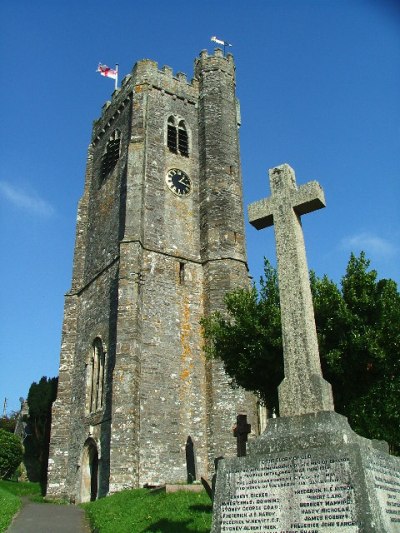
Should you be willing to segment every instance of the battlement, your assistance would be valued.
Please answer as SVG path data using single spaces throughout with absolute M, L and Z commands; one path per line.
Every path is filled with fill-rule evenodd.
M 235 76 L 235 66 L 233 56 L 229 52 L 225 57 L 221 48 L 216 48 L 214 51 L 214 55 L 209 55 L 207 50 L 202 50 L 199 58 L 196 58 L 195 63 L 195 75 L 196 79 L 200 80 L 206 72 L 214 71 L 218 71 L 226 73 L 234 78 Z
M 223 72 L 234 78 L 235 74 L 235 67 L 232 53 L 225 56 L 220 48 L 216 48 L 213 55 L 209 55 L 207 50 L 203 50 L 195 61 L 195 77 L 189 82 L 185 73 L 179 71 L 174 75 L 172 67 L 167 66 L 159 67 L 157 62 L 149 59 L 144 59 L 137 62 L 130 73 L 122 79 L 121 86 L 112 93 L 111 99 L 103 104 L 101 116 L 93 124 L 92 143 L 96 143 L 106 132 L 131 99 L 132 93 L 148 90 L 158 90 L 166 94 L 182 100 L 189 104 L 197 105 L 199 93 L 199 81 L 206 72 L 215 71 Z
M 164 66 L 160 69 L 157 62 L 149 59 L 144 59 L 137 62 L 130 73 L 122 79 L 121 86 L 112 93 L 112 98 L 103 105 L 101 116 L 94 121 L 93 128 L 92 142 L 96 143 L 102 136 L 129 102 L 131 98 L 132 93 L 139 92 L 146 89 L 149 90 L 155 89 L 183 100 L 188 104 L 196 105 L 198 97 L 198 80 L 194 77 L 189 83 L 186 74 L 182 72 L 178 72 L 174 75 L 172 67 Z

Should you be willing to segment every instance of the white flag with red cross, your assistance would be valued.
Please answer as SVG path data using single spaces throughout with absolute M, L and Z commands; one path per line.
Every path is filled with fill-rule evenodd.
M 96 72 L 99 72 L 102 76 L 107 77 L 114 79 L 117 79 L 118 75 L 118 71 L 117 69 L 113 69 L 107 66 L 100 63 L 99 64 Z

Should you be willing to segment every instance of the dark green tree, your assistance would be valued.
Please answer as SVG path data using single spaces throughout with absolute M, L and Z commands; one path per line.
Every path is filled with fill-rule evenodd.
M 19 438 L 7 430 L 0 429 L 0 479 L 8 479 L 12 477 L 16 469 L 21 463 L 23 456 L 23 447 Z
M 400 434 L 400 297 L 395 281 L 386 279 L 378 280 L 377 270 L 369 270 L 370 262 L 362 252 L 358 258 L 351 254 L 346 273 L 341 282 L 341 292 L 326 276 L 320 280 L 311 275 L 316 320 L 323 372 L 328 381 L 332 384 L 336 410 L 348 417 L 351 426 L 359 433 L 370 438 L 383 439 L 390 443 L 392 451 L 399 450 Z
M 355 431 L 367 437 L 387 440 L 395 452 L 400 441 L 400 336 L 400 295 L 393 280 L 378 280 L 377 272 L 369 269 L 369 261 L 362 252 L 359 257 L 351 255 L 345 275 L 342 279 L 340 288 L 326 276 L 319 278 L 312 272 L 310 276 L 322 367 L 325 378 L 332 384 L 336 410 L 346 416 Z M 278 410 L 277 388 L 283 377 L 283 360 L 278 286 L 276 270 L 266 260 L 264 274 L 258 290 L 254 287 L 249 290 L 234 291 L 226 296 L 226 312 L 214 314 L 203 321 L 208 356 L 221 358 L 227 372 L 236 384 L 254 392 L 271 408 Z
M 3 429 L 12 433 L 14 433 L 17 421 L 18 412 L 12 412 L 10 415 L 1 417 L 0 420 L 0 429 Z
M 31 463 L 35 461 L 38 463 L 38 480 L 40 481 L 43 494 L 45 491 L 47 480 L 47 467 L 49 451 L 50 434 L 51 426 L 51 410 L 52 404 L 56 398 L 57 390 L 58 378 L 52 378 L 42 377 L 38 383 L 33 382 L 29 389 L 28 398 L 29 414 L 27 420 L 27 436 L 24 442 L 27 458 Z
M 222 359 L 226 371 L 236 385 L 255 392 L 270 409 L 278 407 L 277 387 L 283 378 L 282 338 L 277 275 L 276 271 L 267 260 L 264 269 L 265 277 L 261 278 L 259 291 L 253 286 L 250 290 L 240 289 L 227 294 L 225 298 L 226 313 L 217 312 L 202 321 L 206 342 L 205 349 L 208 356 L 212 358 L 216 357 Z

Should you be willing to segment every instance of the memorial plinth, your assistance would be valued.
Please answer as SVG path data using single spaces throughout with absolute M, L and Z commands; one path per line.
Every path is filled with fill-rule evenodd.
M 399 459 L 387 454 L 385 444 L 364 439 L 353 432 L 349 426 L 346 418 L 334 412 L 321 412 L 314 414 L 270 419 L 266 430 L 262 436 L 252 441 L 246 458 L 225 459 L 219 463 L 214 504 L 212 533 L 244 532 L 317 533 L 333 531 L 339 533 L 400 532 L 400 476 Z
M 249 221 L 258 229 L 275 224 L 282 323 L 285 378 L 279 390 L 280 418 L 269 419 L 266 430 L 261 436 L 250 443 L 247 456 L 221 460 L 218 468 L 213 513 L 212 533 L 247 532 L 310 533 L 336 532 L 341 533 L 400 533 L 400 459 L 389 455 L 386 443 L 362 438 L 352 431 L 346 418 L 334 412 L 330 386 L 322 377 L 300 216 L 324 206 L 323 191 L 315 181 L 297 188 L 293 170 L 287 164 L 269 171 L 272 197 L 249 206 Z

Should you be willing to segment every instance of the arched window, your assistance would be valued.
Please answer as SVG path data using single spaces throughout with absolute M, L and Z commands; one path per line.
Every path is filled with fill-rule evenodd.
M 87 393 L 88 391 L 87 400 L 88 398 L 87 405 L 89 413 L 95 412 L 103 407 L 104 386 L 104 377 L 105 355 L 102 342 L 100 338 L 96 338 L 93 343 L 90 356 L 87 367 Z
M 119 158 L 120 152 L 120 146 L 121 134 L 119 130 L 115 130 L 110 137 L 106 147 L 106 150 L 102 157 L 101 165 L 101 169 L 100 173 L 101 181 L 104 181 L 108 175 L 112 172 Z
M 183 120 L 179 121 L 178 126 L 174 117 L 170 116 L 167 122 L 167 145 L 170 151 L 174 153 L 178 153 L 183 156 L 188 157 L 189 155 L 189 145 L 187 129 Z

